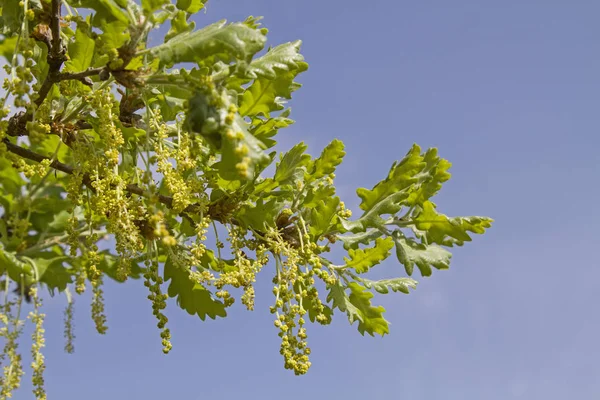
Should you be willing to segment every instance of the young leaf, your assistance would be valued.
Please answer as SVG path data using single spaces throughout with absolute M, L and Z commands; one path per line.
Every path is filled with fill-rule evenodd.
M 417 174 L 426 166 L 420 153 L 420 147 L 415 144 L 403 159 L 399 162 L 393 164 L 387 178 L 375 185 L 372 190 L 361 188 L 357 189 L 357 194 L 362 200 L 360 208 L 366 211 L 372 209 L 375 205 L 396 192 L 409 188 L 413 184 L 418 181 Z
M 195 28 L 195 22 L 193 21 L 188 22 L 188 16 L 186 12 L 182 11 L 177 11 L 174 16 L 170 18 L 171 27 L 165 36 L 164 42 L 166 42 L 179 35 L 193 31 Z
M 300 53 L 301 40 L 285 43 L 277 46 L 271 49 L 263 56 L 252 61 L 244 73 L 246 77 L 254 79 L 261 77 L 271 80 L 276 79 L 280 71 L 289 71 L 300 70 L 297 72 L 302 72 L 308 69 L 308 64 L 304 61 L 304 57 Z
M 245 181 L 252 180 L 257 173 L 270 163 L 271 159 L 264 151 L 266 147 L 248 131 L 248 123 L 240 116 L 236 114 L 230 129 L 237 134 L 234 139 L 228 135 L 223 135 L 222 158 L 220 162 L 214 164 L 214 168 L 218 168 L 220 176 L 227 180 L 241 180 Z
M 351 249 L 348 252 L 350 258 L 344 257 L 346 263 L 344 267 L 347 268 L 352 268 L 358 273 L 365 273 L 372 267 L 389 257 L 391 249 L 394 245 L 392 238 L 387 237 L 385 238 L 380 238 L 376 239 L 374 247 L 365 249 L 364 250 L 360 249 L 355 250 Z
M 217 317 L 226 317 L 226 312 L 224 304 L 220 301 L 213 298 L 211 292 L 201 285 L 190 278 L 189 272 L 175 265 L 169 256 L 164 265 L 164 281 L 171 281 L 168 288 L 168 296 L 177 298 L 177 304 L 191 315 L 196 314 L 204 321 L 207 316 L 214 320 Z
M 403 264 L 408 275 L 412 275 L 415 263 L 419 269 L 422 276 L 430 276 L 432 272 L 431 267 L 442 270 L 449 268 L 450 261 L 452 254 L 446 250 L 434 244 L 427 245 L 418 243 L 414 239 L 405 237 L 400 231 L 395 231 L 392 236 L 396 246 L 396 254 L 399 261 Z
M 64 262 L 70 262 L 71 257 L 62 254 L 62 251 L 43 251 L 28 255 L 35 265 L 35 275 L 39 281 L 46 284 L 51 295 L 54 295 L 54 292 L 57 288 L 60 293 L 65 290 L 68 284 L 73 282 L 72 275 L 73 271 L 70 269 L 63 266 Z
M 180 10 L 184 11 L 191 14 L 197 13 L 199 11 L 204 7 L 207 0 L 177 0 L 176 7 Z
M 261 78 L 255 80 L 249 88 L 245 90 L 242 96 L 239 107 L 239 111 L 242 116 L 250 116 L 263 115 L 269 118 L 271 112 L 282 110 L 284 106 L 281 98 L 290 99 L 291 93 L 302 86 L 294 81 L 296 74 L 292 72 L 283 72 L 276 78 L 272 80 Z
M 151 13 L 159 9 L 165 4 L 171 3 L 167 0 L 142 0 L 141 2 L 143 10 L 147 13 Z
M 311 180 L 315 180 L 328 175 L 334 172 L 336 168 L 342 161 L 345 154 L 343 142 L 337 139 L 335 139 L 325 147 L 319 158 L 315 159 L 314 166 L 311 176 Z
M 393 215 L 400 211 L 405 204 L 410 193 L 407 191 L 400 191 L 391 194 L 384 198 L 374 205 L 371 209 L 367 211 L 358 219 L 354 221 L 349 221 L 342 219 L 342 224 L 345 229 L 354 233 L 364 232 L 369 228 L 379 228 L 383 227 L 386 221 L 380 215 Z
M 345 235 L 337 235 L 337 238 L 341 240 L 344 244 L 344 249 L 348 250 L 351 249 L 358 249 L 360 243 L 361 244 L 368 245 L 383 234 L 382 232 L 376 229 L 372 229 L 367 231 L 355 234 Z
M 309 230 L 311 235 L 317 240 L 323 235 L 327 233 L 335 223 L 337 210 L 341 199 L 337 196 L 332 196 L 319 201 L 315 206 L 310 208 Z
M 8 276 L 15 282 L 21 282 L 22 278 L 27 285 L 34 280 L 33 271 L 30 265 L 18 258 L 15 252 L 6 250 L 0 242 L 0 275 L 2 275 L 6 272 L 8 272 Z
M 381 306 L 374 307 L 369 300 L 375 296 L 363 286 L 355 282 L 349 282 L 348 287 L 351 291 L 349 298 L 349 303 L 353 306 L 353 310 L 356 314 L 355 320 L 359 320 L 358 328 L 359 332 L 363 335 L 367 333 L 371 335 L 378 334 L 382 336 L 389 333 L 389 323 L 383 316 L 385 309 Z M 349 320 L 351 324 L 354 320 Z
M 296 180 L 300 179 L 303 177 L 306 166 L 310 160 L 310 156 L 304 153 L 308 146 L 302 142 L 300 142 L 283 155 L 279 163 L 277 164 L 274 179 L 281 185 L 294 184 Z
M 70 59 L 65 64 L 65 71 L 80 72 L 85 70 L 90 67 L 94 55 L 95 41 L 91 38 L 82 29 L 78 29 L 75 33 L 74 41 L 69 43 L 69 53 Z
M 122 261 L 117 257 L 111 254 L 106 251 L 98 252 L 101 256 L 101 260 L 97 268 L 103 272 L 110 278 L 118 282 L 125 282 L 125 280 L 120 276 L 119 271 L 119 262 L 128 262 L 129 271 L 128 278 L 137 279 L 141 277 L 145 270 L 145 268 L 140 267 L 139 262 L 135 260 L 128 260 Z
M 152 55 L 159 58 L 163 64 L 171 65 L 182 62 L 194 62 L 215 55 L 221 55 L 226 60 L 236 59 L 249 61 L 253 55 L 262 49 L 266 41 L 266 37 L 258 30 L 250 28 L 242 23 L 233 23 L 226 25 L 227 21 L 223 20 L 191 33 L 180 35 L 165 43 L 150 49 Z
M 125 11 L 121 8 L 116 0 L 75 0 L 70 2 L 70 4 L 75 7 L 83 7 L 92 9 L 96 11 L 92 19 L 93 26 L 105 26 L 116 21 L 121 22 L 125 24 L 129 24 L 129 19 Z
M 264 229 L 266 226 L 275 227 L 275 222 L 277 217 L 283 208 L 283 203 L 279 202 L 276 198 L 273 198 L 264 204 L 264 199 L 259 199 L 254 206 L 250 205 L 246 205 L 241 208 L 237 216 L 238 220 L 245 226 L 260 230 Z
M 359 281 L 363 283 L 366 288 L 370 289 L 372 288 L 379 293 L 384 294 L 388 294 L 390 289 L 395 292 L 401 292 L 409 295 L 409 289 L 416 289 L 417 283 L 414 279 L 402 277 L 400 278 L 396 278 L 386 279 L 375 281 L 367 279 L 362 278 L 358 278 Z
M 280 113 L 277 117 L 275 117 L 264 119 L 257 117 L 252 118 L 251 128 L 248 130 L 268 148 L 272 147 L 277 143 L 271 137 L 275 136 L 278 132 L 279 129 L 287 127 L 293 124 L 294 120 L 287 118 L 289 114 L 289 108 Z
M 8 37 L 11 33 L 19 31 L 21 25 L 23 10 L 23 6 L 21 6 L 19 1 L 14 1 L 6 0 L 2 2 L 0 10 L 1 14 L 1 18 L 0 21 L 3 33 Z
M 431 148 L 425 153 L 424 158 L 425 166 L 423 171 L 418 175 L 425 176 L 425 179 L 420 179 L 421 183 L 416 185 L 407 201 L 408 204 L 413 205 L 420 204 L 434 196 L 441 188 L 443 183 L 450 179 L 451 175 L 448 171 L 452 164 L 447 160 L 440 158 L 437 154 L 437 149 Z
M 425 239 L 427 243 L 435 243 L 451 247 L 454 245 L 462 246 L 464 242 L 472 240 L 467 232 L 472 232 L 476 234 L 483 234 L 486 228 L 490 228 L 493 219 L 486 217 L 473 216 L 469 217 L 458 217 L 450 218 L 443 214 L 439 214 L 435 209 L 435 205 L 429 201 L 425 201 L 423 205 L 422 209 L 414 220 L 414 227 L 413 229 L 418 236 Z

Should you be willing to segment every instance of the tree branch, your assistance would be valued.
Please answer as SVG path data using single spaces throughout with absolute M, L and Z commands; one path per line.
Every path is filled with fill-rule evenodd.
M 63 63 L 66 59 L 65 50 L 62 45 L 60 34 L 61 1 L 61 0 L 52 0 L 52 10 L 50 24 L 51 33 L 52 33 L 51 47 L 48 52 L 47 61 L 49 68 L 47 75 L 39 90 L 38 97 L 34 102 L 39 107 L 44 101 L 54 83 L 59 82 L 60 70 Z
M 59 81 L 68 80 L 77 80 L 89 86 L 93 83 L 91 81 L 88 77 L 101 74 L 100 73 L 106 68 L 102 67 L 97 68 L 89 68 L 84 71 L 75 73 L 67 72 L 61 73 L 57 76 Z
M 26 159 L 40 163 L 44 160 L 50 159 L 50 158 L 14 144 L 5 138 L 3 142 L 6 146 L 8 151 L 21 157 Z M 153 194 L 135 184 L 127 184 L 125 188 L 127 192 L 148 198 L 153 197 Z M 57 160 L 53 160 L 50 165 L 52 168 L 70 175 L 75 174 L 75 168 L 67 164 L 62 163 Z M 173 200 L 172 197 L 158 194 L 157 197 L 159 202 L 172 209 Z M 93 187 L 91 178 L 88 174 L 84 174 L 82 180 L 84 184 L 94 192 L 95 192 L 95 188 Z M 187 206 L 184 212 L 189 213 L 196 213 L 200 211 L 200 206 L 195 204 Z

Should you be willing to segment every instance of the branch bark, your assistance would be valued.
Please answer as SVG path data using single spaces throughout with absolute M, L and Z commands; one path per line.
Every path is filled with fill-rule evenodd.
M 39 96 L 34 102 L 38 107 L 42 104 L 54 83 L 58 82 L 60 79 L 60 70 L 64 61 L 66 61 L 65 49 L 63 48 L 60 33 L 61 4 L 61 0 L 52 0 L 52 11 L 50 25 L 52 35 L 51 46 L 48 53 L 47 60 L 49 67 L 48 73 L 39 91 Z

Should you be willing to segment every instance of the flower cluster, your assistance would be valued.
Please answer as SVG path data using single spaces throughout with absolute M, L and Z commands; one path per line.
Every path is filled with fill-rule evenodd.
M 150 291 L 148 298 L 152 303 L 153 314 L 158 320 L 157 326 L 161 331 L 161 335 L 163 348 L 163 352 L 166 354 L 171 350 L 172 346 L 170 341 L 171 337 L 170 330 L 165 327 L 168 319 L 162 311 L 166 308 L 167 295 L 162 293 L 161 286 L 163 282 L 163 278 L 159 276 L 158 267 L 158 261 L 155 259 L 149 259 L 145 261 L 147 269 L 144 275 L 145 280 L 144 284 Z M 156 251 L 156 242 L 154 242 L 148 246 Z
M 18 352 L 18 339 L 22 333 L 23 323 L 20 317 L 22 299 L 20 298 L 17 303 L 6 300 L 3 308 L 0 313 L 0 321 L 3 325 L 0 329 L 0 337 L 4 338 L 5 344 L 0 359 L 1 363 L 8 362 L 3 367 L 3 375 L 0 379 L 0 398 L 6 398 L 11 397 L 13 391 L 19 388 L 21 383 L 21 378 L 24 373 L 22 365 L 22 360 L 21 356 Z M 13 314 L 13 307 L 17 305 L 17 313 Z
M 32 336 L 32 346 L 31 348 L 32 362 L 31 366 L 32 370 L 32 383 L 34 388 L 33 392 L 37 399 L 42 400 L 47 399 L 44 387 L 44 380 L 43 375 L 45 368 L 44 356 L 41 352 L 41 350 L 45 345 L 43 322 L 46 314 L 40 313 L 40 308 L 42 304 L 42 300 L 38 296 L 37 287 L 32 287 L 30 290 L 30 295 L 33 301 L 34 309 L 29 313 L 29 317 L 35 326 Z

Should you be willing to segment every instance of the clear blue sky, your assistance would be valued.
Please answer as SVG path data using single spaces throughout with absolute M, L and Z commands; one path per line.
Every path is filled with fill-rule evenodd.
M 383 338 L 362 337 L 341 313 L 330 327 L 308 326 L 313 365 L 307 376 L 297 377 L 283 368 L 278 339 L 268 308 L 272 301 L 267 275 L 258 286 L 257 311 L 249 313 L 236 304 L 227 319 L 201 322 L 174 306 L 167 308 L 174 347 L 170 355 L 162 355 L 159 335 L 143 283 L 108 286 L 106 298 L 109 330 L 105 337 L 94 334 L 86 296 L 77 303 L 75 355 L 63 354 L 62 315 L 64 299 L 47 301 L 47 388 L 50 399 L 279 399 L 363 399 L 380 398 L 422 400 L 591 399 L 600 397 L 598 289 L 600 276 L 596 247 L 599 243 L 600 111 L 600 54 L 598 50 L 600 3 L 593 1 L 399 1 L 309 0 L 301 1 L 211 0 L 207 13 L 196 17 L 199 26 L 224 18 L 234 21 L 262 14 L 272 45 L 301 38 L 310 69 L 300 79 L 304 85 L 291 102 L 297 125 L 282 133 L 281 150 L 305 139 L 313 155 L 335 137 L 345 141 L 348 155 L 336 176 L 342 198 L 356 211 L 356 187 L 371 187 L 413 143 L 436 148 L 453 163 L 453 176 L 436 199 L 441 211 L 449 215 L 489 215 L 497 221 L 489 233 L 456 250 L 450 271 L 436 271 L 410 295 L 378 296 L 392 324 L 391 334 Z M 391 258 L 380 269 L 391 277 L 404 270 Z M 15 399 L 30 399 L 29 375 Z

